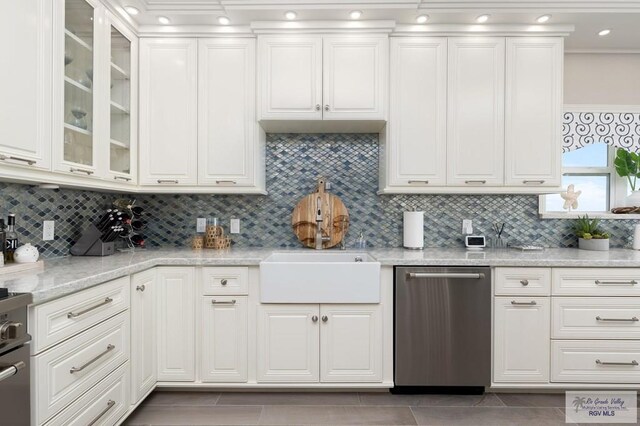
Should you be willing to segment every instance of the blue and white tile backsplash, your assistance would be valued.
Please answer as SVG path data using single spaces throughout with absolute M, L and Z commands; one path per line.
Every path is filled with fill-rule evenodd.
M 572 232 L 573 220 L 541 220 L 538 216 L 538 196 L 532 195 L 378 195 L 378 134 L 272 134 L 267 136 L 267 196 L 243 195 L 138 195 L 138 201 L 148 212 L 149 227 L 145 233 L 150 246 L 184 246 L 195 230 L 196 217 L 219 217 L 227 229 L 230 218 L 241 218 L 241 234 L 233 236 L 234 246 L 299 247 L 290 225 L 290 212 L 301 197 L 314 190 L 317 176 L 326 176 L 332 185 L 331 191 L 342 198 L 350 213 L 351 225 L 346 242 L 351 245 L 359 233 L 363 232 L 370 246 L 383 247 L 400 247 L 402 243 L 402 211 L 413 209 L 425 210 L 425 245 L 429 247 L 453 247 L 462 245 L 461 219 L 473 219 L 476 232 L 491 236 L 491 224 L 495 221 L 506 221 L 505 234 L 507 239 L 553 247 L 572 247 L 578 243 Z M 3 216 L 10 212 L 16 213 L 22 238 L 38 245 L 45 257 L 65 255 L 85 225 L 119 195 L 77 190 L 43 190 L 23 185 L 0 184 L 0 199 L 5 201 L 0 211 Z M 611 233 L 611 244 L 615 247 L 629 246 L 633 227 L 637 220 L 602 221 L 603 228 Z M 46 242 L 41 241 L 42 223 L 45 219 L 56 219 L 56 241 Z

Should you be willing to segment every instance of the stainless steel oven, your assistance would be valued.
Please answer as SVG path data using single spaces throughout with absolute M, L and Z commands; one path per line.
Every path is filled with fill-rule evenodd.
M 27 308 L 32 299 L 30 294 L 7 293 L 0 291 L 0 424 L 15 426 L 30 426 L 30 353 L 29 342 L 31 338 L 27 333 Z

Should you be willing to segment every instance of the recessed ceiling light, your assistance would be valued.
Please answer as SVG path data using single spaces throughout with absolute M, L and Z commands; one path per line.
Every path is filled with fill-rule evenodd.
M 353 19 L 359 19 L 362 15 L 362 11 L 356 10 L 350 12 L 350 18 Z
M 481 15 L 480 15 L 475 19 L 477 23 L 484 23 L 488 21 L 490 16 L 491 15 L 485 14 Z
M 130 15 L 134 16 L 139 14 L 139 9 L 135 8 L 137 7 L 129 6 L 125 6 L 124 8 L 126 12 Z
M 297 13 L 293 11 L 287 11 L 285 14 L 286 19 L 290 20 L 294 20 L 297 16 Z
M 551 15 L 547 14 L 541 16 L 536 19 L 537 22 L 542 24 L 547 22 L 551 19 Z
M 170 19 L 165 16 L 159 16 L 158 18 L 158 22 L 164 25 L 168 25 L 170 23 Z
M 600 36 L 605 36 L 610 34 L 611 30 L 609 29 L 604 29 L 598 32 L 599 37 Z
M 219 16 L 218 19 L 219 24 L 224 25 L 229 25 L 231 21 L 230 20 L 228 17 L 224 16 Z
M 429 19 L 429 16 L 427 15 L 420 15 L 416 17 L 416 22 L 420 24 L 426 23 Z

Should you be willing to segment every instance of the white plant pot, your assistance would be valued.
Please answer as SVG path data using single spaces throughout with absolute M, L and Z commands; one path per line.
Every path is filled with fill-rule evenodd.
M 628 197 L 627 195 L 625 202 L 627 207 L 635 207 L 640 206 L 640 190 L 636 190 L 638 191 L 633 191 Z
M 579 249 L 597 251 L 609 251 L 609 239 L 587 239 L 579 238 Z

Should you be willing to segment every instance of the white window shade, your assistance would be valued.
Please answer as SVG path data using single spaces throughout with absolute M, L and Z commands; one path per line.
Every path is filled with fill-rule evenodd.
M 564 115 L 563 128 L 563 153 L 572 151 L 594 143 L 604 143 L 608 145 L 634 152 L 640 152 L 640 113 L 630 112 L 572 112 L 566 111 Z

